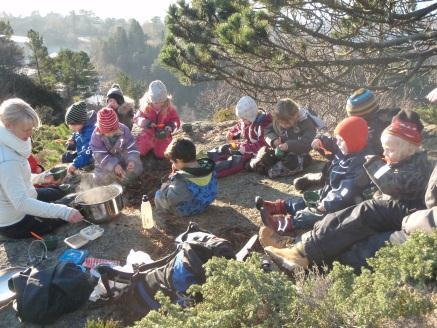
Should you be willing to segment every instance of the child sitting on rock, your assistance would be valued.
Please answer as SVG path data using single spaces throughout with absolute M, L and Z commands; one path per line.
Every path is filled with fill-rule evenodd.
M 164 152 L 172 140 L 172 134 L 180 125 L 180 120 L 175 108 L 171 102 L 171 96 L 168 95 L 166 87 L 162 81 L 157 80 L 150 83 L 147 91 L 140 101 L 140 109 L 136 114 L 134 118 L 134 123 L 140 130 L 136 140 L 141 156 L 146 156 L 152 149 L 155 156 L 160 159 L 164 158 Z
M 123 95 L 123 92 L 118 84 L 113 84 L 107 94 L 107 98 L 106 102 L 108 108 L 112 108 L 117 114 L 119 122 L 127 126 L 132 131 L 134 112 L 134 103 L 133 99 L 131 99 Z
M 244 169 L 245 165 L 256 155 L 260 148 L 267 145 L 264 136 L 264 130 L 272 121 L 271 115 L 262 110 L 259 110 L 254 99 L 248 96 L 244 96 L 238 102 L 235 109 L 236 115 L 239 119 L 238 123 L 230 129 L 227 135 L 228 144 L 208 152 L 208 157 L 216 162 L 216 170 L 219 177 L 227 176 L 238 172 Z
M 290 232 L 294 229 L 309 229 L 327 213 L 334 212 L 362 201 L 361 195 L 365 188 L 369 186 L 370 181 L 365 172 L 363 166 L 365 159 L 365 154 L 364 150 L 367 145 L 368 130 L 366 121 L 359 117 L 349 117 L 340 122 L 337 126 L 334 132 L 337 142 L 337 150 L 333 160 L 329 168 L 328 173 L 329 178 L 326 182 L 324 187 L 319 191 L 319 200 L 316 206 L 317 213 L 305 209 L 305 203 L 302 198 L 285 200 L 277 200 L 273 202 L 265 201 L 259 197 L 256 198 L 256 206 L 261 212 L 261 216 L 264 224 L 268 225 L 280 230 L 284 233 Z
M 90 144 L 91 136 L 95 128 L 97 114 L 93 111 L 87 111 L 87 106 L 84 100 L 73 104 L 67 109 L 65 117 L 65 122 L 73 132 L 68 143 L 69 145 L 69 149 L 74 149 L 74 151 L 67 151 L 62 157 L 62 163 L 69 163 L 67 169 L 68 173 L 73 173 L 78 169 L 84 169 L 93 165 L 93 158 Z
M 166 150 L 165 155 L 172 163 L 173 171 L 168 179 L 155 194 L 155 204 L 157 209 L 180 216 L 188 216 L 198 214 L 204 211 L 214 200 L 217 194 L 217 181 L 216 174 L 214 170 L 215 165 L 213 161 L 207 158 L 196 160 L 196 150 L 195 146 L 191 140 L 184 138 L 180 138 L 172 141 Z
M 138 150 L 134 139 L 128 127 L 119 122 L 117 115 L 113 109 L 109 108 L 102 108 L 97 114 L 97 126 L 92 135 L 91 140 L 91 148 L 95 161 L 95 182 L 100 185 L 109 184 L 115 181 L 118 181 L 126 185 L 132 183 L 141 173 L 143 169 Z
M 316 126 L 310 117 L 308 110 L 299 107 L 299 105 L 291 99 L 286 98 L 280 100 L 277 104 L 272 114 L 273 118 L 273 122 L 265 129 L 265 139 L 269 147 L 273 148 L 278 162 L 269 168 L 263 165 L 262 157 L 261 153 L 265 154 L 265 150 L 260 150 L 256 158 L 252 159 L 250 163 L 251 168 L 259 172 L 264 169 L 270 178 L 293 175 L 303 170 L 311 160 L 311 158 L 308 153 L 311 148 L 311 143 L 316 134 Z

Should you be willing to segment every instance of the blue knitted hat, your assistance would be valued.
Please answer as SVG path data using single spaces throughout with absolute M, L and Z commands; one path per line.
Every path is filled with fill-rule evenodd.
M 352 95 L 348 98 L 346 106 L 346 111 L 349 116 L 362 116 L 374 111 L 378 108 L 378 104 L 375 95 L 368 89 L 361 88 L 355 91 L 354 91 Z

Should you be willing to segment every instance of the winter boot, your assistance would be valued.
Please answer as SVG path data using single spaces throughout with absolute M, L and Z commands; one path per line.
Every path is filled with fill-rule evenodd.
M 255 200 L 255 205 L 257 209 L 261 211 L 263 207 L 264 208 L 272 215 L 277 214 L 285 214 L 287 213 L 284 200 L 279 199 L 275 201 L 266 201 L 261 197 L 256 195 Z
M 292 243 L 293 239 L 287 236 L 281 236 L 276 233 L 270 227 L 266 226 L 262 226 L 259 231 L 259 240 L 261 244 L 263 247 L 272 246 L 276 248 L 283 248 Z
M 289 235 L 293 232 L 292 217 L 290 214 L 285 215 L 281 214 L 276 215 L 272 215 L 265 209 L 264 208 L 261 212 L 261 218 L 263 222 L 264 225 L 267 226 L 272 229 L 277 233 L 280 235 Z
M 273 246 L 268 246 L 264 248 L 265 252 L 282 268 L 290 271 L 300 268 L 306 269 L 309 265 L 309 259 L 306 257 L 302 243 L 296 243 L 293 247 L 289 248 L 277 248 Z

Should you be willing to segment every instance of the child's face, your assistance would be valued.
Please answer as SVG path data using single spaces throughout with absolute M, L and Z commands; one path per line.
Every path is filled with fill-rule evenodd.
M 414 154 L 417 147 L 414 146 L 400 138 L 391 135 L 386 133 L 382 133 L 381 140 L 382 146 L 384 151 L 383 154 L 387 163 L 392 164 L 398 163 Z
M 117 102 L 114 98 L 109 98 L 107 101 L 107 107 L 114 109 L 112 110 L 117 110 L 119 106 Z
M 339 135 L 336 135 L 336 141 L 339 148 L 341 152 L 345 155 L 349 154 L 348 153 L 348 150 L 347 145 L 343 138 Z
M 288 129 L 293 127 L 297 124 L 298 118 L 298 113 L 296 113 L 288 119 L 286 120 L 278 120 L 278 122 L 279 126 L 283 129 Z
M 177 159 L 175 160 L 171 160 L 172 163 L 174 168 L 177 170 L 180 170 L 184 168 L 185 167 L 185 163 L 181 160 Z
M 152 103 L 152 107 L 156 110 L 159 111 L 163 109 L 165 107 L 166 101 L 164 101 L 160 102 Z
M 77 133 L 81 131 L 84 125 L 82 124 L 68 124 L 69 128 L 75 132 L 77 132 Z

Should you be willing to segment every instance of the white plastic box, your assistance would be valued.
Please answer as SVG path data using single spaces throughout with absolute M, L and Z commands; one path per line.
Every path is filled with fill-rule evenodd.
M 84 228 L 78 233 L 69 237 L 65 238 L 64 241 L 69 247 L 76 249 L 78 249 L 83 246 L 87 244 L 89 241 L 94 240 L 103 235 L 104 229 L 97 225 L 92 225 L 85 228 Z

